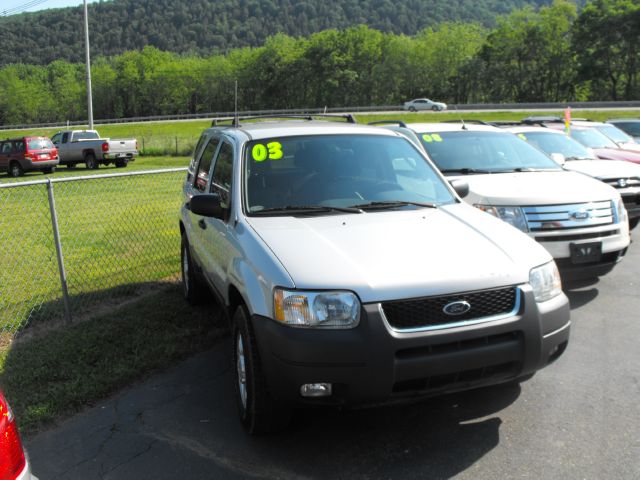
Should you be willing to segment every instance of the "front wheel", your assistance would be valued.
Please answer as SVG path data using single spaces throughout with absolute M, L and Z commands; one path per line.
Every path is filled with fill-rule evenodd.
M 55 167 L 49 167 L 42 170 L 44 174 L 51 174 L 55 172 Z
M 437 105 L 433 105 L 432 108 L 433 111 L 439 111 L 440 109 Z
M 638 224 L 640 222 L 640 218 L 636 218 L 632 219 L 629 219 L 629 230 L 631 230 L 635 228 Z
M 248 313 L 245 307 L 241 305 L 236 310 L 232 321 L 233 361 L 235 375 L 235 390 L 241 423 L 250 435 L 281 430 L 287 426 L 291 417 L 290 409 L 274 400 L 269 393 L 260 360 L 255 338 Z

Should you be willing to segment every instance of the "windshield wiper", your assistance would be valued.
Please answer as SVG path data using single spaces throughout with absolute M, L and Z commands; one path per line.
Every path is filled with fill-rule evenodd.
M 437 205 L 433 203 L 420 202 L 408 201 L 375 201 L 366 203 L 354 205 L 351 206 L 352 208 L 365 210 L 366 209 L 383 209 L 394 208 L 411 205 L 416 206 L 430 208 L 437 208 Z
M 333 212 L 356 213 L 363 213 L 361 209 L 354 207 L 342 207 L 318 205 L 288 205 L 280 207 L 273 207 L 251 212 L 252 215 L 257 215 L 277 213 L 318 213 Z
M 449 173 L 461 173 L 466 175 L 467 174 L 484 174 L 495 173 L 493 172 L 485 169 L 465 168 L 462 168 L 458 169 L 444 169 L 440 172 L 444 174 Z
M 594 158 L 590 157 L 584 157 L 572 156 L 570 157 L 566 157 L 565 159 L 566 161 L 581 160 L 594 160 Z

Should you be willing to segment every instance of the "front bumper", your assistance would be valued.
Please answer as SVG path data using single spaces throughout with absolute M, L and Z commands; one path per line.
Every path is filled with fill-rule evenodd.
M 560 356 L 568 343 L 570 325 L 568 300 L 564 294 L 542 304 L 536 304 L 530 286 L 522 285 L 522 304 L 518 313 L 503 319 L 465 326 L 410 333 L 394 331 L 387 325 L 378 303 L 364 305 L 359 326 L 349 330 L 315 330 L 286 327 L 268 318 L 253 315 L 252 320 L 263 368 L 271 394 L 278 400 L 292 404 L 322 404 L 356 406 L 391 402 L 409 397 L 424 397 L 500 383 L 530 374 L 546 366 Z M 299 395 L 302 384 L 322 382 L 333 383 L 333 394 L 327 397 L 308 399 Z

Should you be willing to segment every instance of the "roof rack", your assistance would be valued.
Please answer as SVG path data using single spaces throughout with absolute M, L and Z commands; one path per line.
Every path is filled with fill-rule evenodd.
M 381 120 L 379 121 L 369 122 L 368 125 L 374 125 L 391 124 L 395 124 L 399 126 L 399 127 L 408 128 L 406 123 L 404 121 L 398 120 Z
M 513 120 L 497 120 L 489 123 L 491 125 L 498 127 L 516 126 L 523 125 L 523 121 Z
M 341 119 L 353 124 L 357 123 L 354 116 L 351 114 L 335 115 L 337 114 L 309 114 L 305 115 L 283 114 L 279 115 L 273 114 L 267 114 L 263 115 L 259 115 L 242 117 L 235 117 L 213 118 L 211 126 L 219 126 L 221 121 L 222 122 L 232 121 L 232 126 L 236 127 L 240 126 L 240 122 L 246 120 L 273 119 L 294 119 L 311 121 L 318 117 L 322 118 Z
M 521 123 L 529 125 L 536 124 L 543 126 L 547 123 L 562 123 L 563 119 L 559 117 L 555 116 L 531 116 L 525 118 L 521 120 Z

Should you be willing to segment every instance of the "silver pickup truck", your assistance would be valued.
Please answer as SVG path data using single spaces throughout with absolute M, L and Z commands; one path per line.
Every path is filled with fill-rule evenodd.
M 63 130 L 56 133 L 51 140 L 59 151 L 60 164 L 72 168 L 79 163 L 85 163 L 87 169 L 96 169 L 101 165 L 107 165 L 114 163 L 116 167 L 123 168 L 138 155 L 137 139 L 117 139 L 101 138 L 96 130 Z

